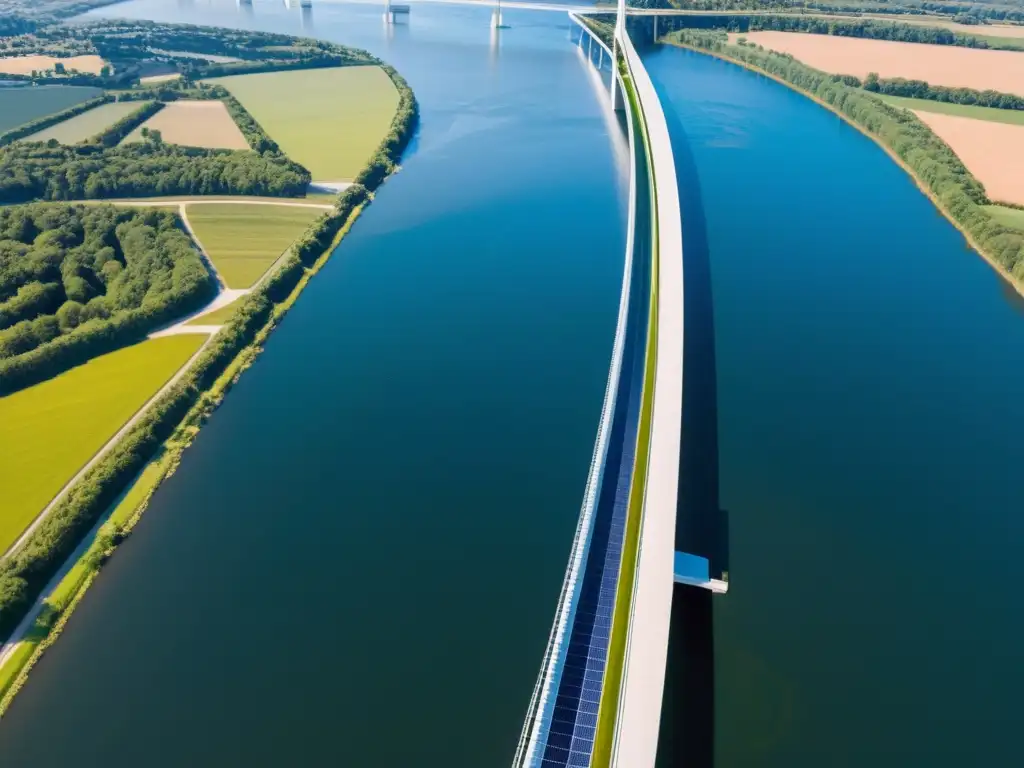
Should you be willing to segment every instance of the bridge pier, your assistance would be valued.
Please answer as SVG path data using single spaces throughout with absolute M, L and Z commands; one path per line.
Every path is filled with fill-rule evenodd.
M 503 25 L 503 19 L 500 7 L 500 5 L 493 9 L 491 17 L 491 29 L 500 29 Z

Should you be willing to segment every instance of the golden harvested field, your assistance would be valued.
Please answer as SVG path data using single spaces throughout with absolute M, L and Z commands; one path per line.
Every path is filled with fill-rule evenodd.
M 63 63 L 66 69 L 98 75 L 106 64 L 101 57 L 94 55 L 84 55 L 65 58 L 60 58 L 48 55 L 30 55 L 0 58 L 0 73 L 28 75 L 34 70 L 41 71 L 53 69 L 56 63 Z
M 0 519 L 0 552 L 5 551 L 58 492 L 80 469 L 160 388 L 201 346 L 207 337 L 198 335 L 179 335 L 149 340 L 93 359 L 54 378 L 0 399 Z
M 215 149 L 249 149 L 248 143 L 221 101 L 193 101 L 183 100 L 171 102 L 128 136 L 124 142 L 142 141 L 141 129 L 159 130 L 165 142 L 174 144 Z
M 945 114 L 913 110 L 915 114 L 952 148 L 965 165 L 984 186 L 990 200 L 1024 204 L 1024 126 L 992 122 Z
M 990 89 L 1024 96 L 1024 52 L 975 49 L 961 47 L 898 42 L 789 32 L 762 31 L 730 36 L 733 40 L 741 36 L 766 48 L 790 54 L 803 63 L 830 73 L 855 75 L 862 78 L 873 71 L 883 78 L 900 77 L 927 81 L 931 84 L 979 89 Z

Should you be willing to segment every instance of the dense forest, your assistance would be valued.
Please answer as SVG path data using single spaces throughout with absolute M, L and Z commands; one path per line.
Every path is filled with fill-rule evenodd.
M 114 207 L 35 204 L 0 209 L 0 394 L 43 379 L 95 355 L 139 339 L 154 328 L 200 306 L 215 293 L 216 285 L 174 213 L 158 210 L 119 209 Z
M 1024 233 L 1008 229 L 994 221 L 983 207 L 988 201 L 982 186 L 970 173 L 952 150 L 911 112 L 888 105 L 847 81 L 843 76 L 830 75 L 802 64 L 790 56 L 769 51 L 753 45 L 731 45 L 723 32 L 681 30 L 668 37 L 674 42 L 738 62 L 770 74 L 824 102 L 876 138 L 909 167 L 949 216 L 976 242 L 983 252 L 1019 281 L 1024 281 Z

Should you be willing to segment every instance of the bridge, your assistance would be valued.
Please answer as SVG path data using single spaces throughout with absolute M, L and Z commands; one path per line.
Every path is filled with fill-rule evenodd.
M 666 120 L 658 96 L 626 29 L 626 2 L 620 0 L 610 46 L 573 10 L 568 16 L 580 29 L 579 45 L 593 66 L 611 68 L 609 107 L 624 111 L 631 154 L 628 235 L 616 335 L 596 442 L 572 549 L 540 671 L 514 759 L 514 768 L 560 768 L 569 766 L 647 768 L 655 765 L 664 687 L 674 584 L 724 593 L 729 588 L 726 574 L 713 574 L 707 557 L 675 551 L 679 482 L 683 373 L 683 286 L 682 227 L 675 164 Z

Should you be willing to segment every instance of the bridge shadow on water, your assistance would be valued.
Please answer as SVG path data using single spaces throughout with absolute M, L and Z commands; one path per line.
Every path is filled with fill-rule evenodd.
M 719 504 L 717 392 L 712 283 L 705 217 L 696 165 L 683 126 L 672 110 L 666 111 L 678 179 L 683 231 L 684 287 L 684 370 L 679 501 L 675 548 L 710 558 L 712 576 L 728 572 L 727 519 Z M 714 768 L 715 699 L 714 646 L 712 592 L 676 585 L 673 597 L 670 640 L 658 754 L 657 768 Z

